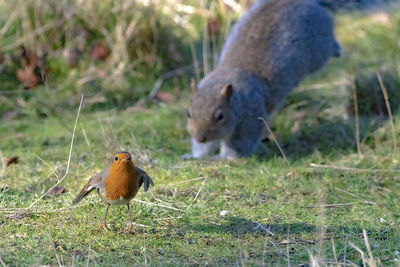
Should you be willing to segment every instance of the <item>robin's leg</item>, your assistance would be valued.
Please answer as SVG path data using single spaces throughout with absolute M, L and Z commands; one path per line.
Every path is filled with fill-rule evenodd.
M 129 225 L 125 230 L 125 232 L 134 232 L 132 219 L 130 207 L 130 206 L 129 202 L 127 205 L 129 218 Z
M 109 230 L 106 223 L 106 220 L 109 208 L 110 208 L 111 204 L 107 204 L 106 212 L 105 213 L 104 220 L 102 226 L 104 230 Z

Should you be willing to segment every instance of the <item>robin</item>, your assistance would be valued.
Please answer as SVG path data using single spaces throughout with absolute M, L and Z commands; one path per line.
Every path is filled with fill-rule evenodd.
M 134 165 L 131 159 L 131 154 L 128 152 L 118 152 L 112 158 L 105 169 L 98 174 L 91 177 L 85 187 L 80 192 L 73 202 L 74 206 L 83 198 L 87 196 L 92 190 L 97 189 L 98 192 L 103 201 L 107 203 L 106 211 L 103 223 L 102 225 L 105 230 L 108 230 L 106 219 L 108 211 L 111 205 L 127 205 L 130 221 L 128 228 L 125 230 L 128 232 L 133 231 L 133 226 L 130 208 L 130 202 L 136 195 L 140 187 L 144 184 L 144 191 L 147 192 L 150 185 L 154 185 L 152 179 L 148 176 L 146 172 Z

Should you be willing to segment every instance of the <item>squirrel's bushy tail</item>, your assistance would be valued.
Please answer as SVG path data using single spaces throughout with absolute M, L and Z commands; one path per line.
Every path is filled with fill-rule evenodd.
M 399 0 L 317 0 L 317 1 L 320 5 L 329 9 L 333 11 L 342 10 L 357 10 L 366 9 L 379 6 L 385 4 L 392 2 L 399 2 Z

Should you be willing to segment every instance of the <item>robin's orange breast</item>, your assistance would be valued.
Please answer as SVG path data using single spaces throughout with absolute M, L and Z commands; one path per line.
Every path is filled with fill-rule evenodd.
M 115 169 L 110 170 L 109 174 L 104 182 L 105 196 L 108 200 L 122 200 L 121 197 L 125 200 L 131 200 L 136 194 L 138 190 L 138 176 L 135 168 L 132 164 L 128 164 Z

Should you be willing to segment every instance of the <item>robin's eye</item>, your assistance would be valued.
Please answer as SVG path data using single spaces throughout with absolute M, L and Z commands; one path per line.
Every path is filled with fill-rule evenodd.
M 113 159 L 116 161 L 118 161 L 118 157 L 117 156 Z

